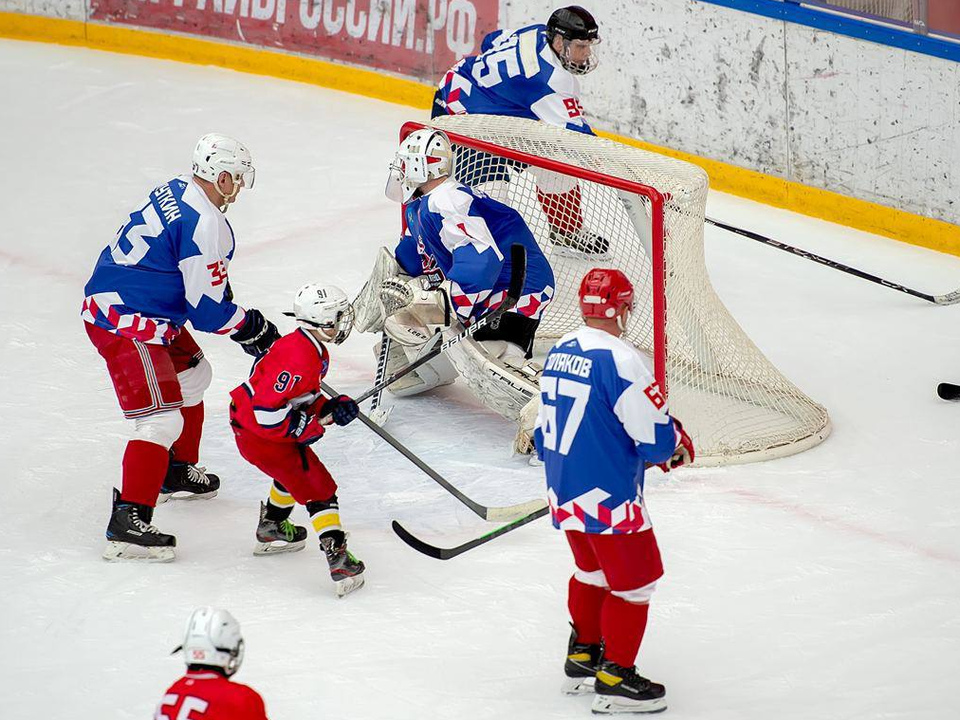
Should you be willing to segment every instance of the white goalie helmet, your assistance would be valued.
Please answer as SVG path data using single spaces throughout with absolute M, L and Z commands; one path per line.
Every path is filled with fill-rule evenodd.
M 232 675 L 240 668 L 244 654 L 244 643 L 238 621 L 226 610 L 205 606 L 195 608 L 187 622 L 183 643 L 172 652 L 176 653 L 182 651 L 186 665 L 199 665 L 221 667 L 228 677 Z
M 444 132 L 431 128 L 423 128 L 412 133 L 401 141 L 394 159 L 389 168 L 389 174 L 384 194 L 392 201 L 406 203 L 411 199 L 419 187 L 430 180 L 453 175 L 454 169 L 454 158 L 450 140 Z
M 255 170 L 249 150 L 241 143 L 235 139 L 219 133 L 210 133 L 200 138 L 193 152 L 193 174 L 215 184 L 222 172 L 228 172 L 236 184 L 242 181 L 243 186 L 249 189 L 253 188 L 255 180 Z
M 310 283 L 301 287 L 295 296 L 293 312 L 283 312 L 286 316 L 295 318 L 299 326 L 309 329 L 318 329 L 324 331 L 329 341 L 340 345 L 350 334 L 354 321 L 354 310 L 345 292 L 336 286 Z

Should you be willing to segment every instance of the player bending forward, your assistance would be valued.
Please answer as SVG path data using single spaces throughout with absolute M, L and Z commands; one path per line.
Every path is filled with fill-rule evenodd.
M 250 687 L 229 680 L 239 670 L 244 654 L 244 643 L 238 622 L 228 611 L 205 606 L 195 609 L 187 623 L 184 641 L 173 653 L 182 651 L 187 665 L 187 673 L 166 691 L 156 711 L 155 720 L 182 720 L 186 718 L 201 718 L 205 720 L 267 720 L 264 703 L 260 695 Z
M 300 328 L 278 340 L 256 361 L 249 379 L 231 392 L 230 421 L 241 456 L 274 480 L 266 504 L 262 503 L 255 555 L 301 550 L 305 544 L 307 530 L 288 521 L 296 502 L 306 507 L 326 558 L 339 597 L 363 586 L 364 564 L 346 549 L 346 535 L 340 525 L 337 485 L 328 471 L 309 446 L 322 437 L 328 424 L 346 425 L 358 417 L 358 405 L 346 395 L 328 399 L 321 396 L 320 382 L 329 370 L 329 355 L 324 343 L 342 344 L 351 331 L 354 313 L 345 293 L 337 287 L 307 284 L 297 292 L 292 315 Z
M 518 243 L 526 249 L 526 276 L 519 303 L 501 317 L 498 327 L 484 326 L 471 339 L 458 344 L 390 387 L 396 395 L 413 395 L 452 382 L 460 372 L 481 401 L 509 419 L 516 420 L 520 410 L 537 391 L 535 379 L 540 367 L 529 361 L 540 317 L 553 295 L 555 279 L 549 264 L 519 212 L 455 180 L 451 143 L 443 132 L 427 128 L 412 133 L 400 143 L 385 190 L 388 198 L 403 203 L 405 230 L 393 254 L 383 247 L 372 275 L 355 302 L 359 331 L 384 331 L 392 341 L 387 360 L 388 375 L 417 357 L 430 343 L 435 331 L 451 326 L 450 305 L 459 324 L 469 325 L 504 302 L 512 271 L 510 246 Z
M 565 692 L 572 694 L 595 691 L 593 713 L 656 712 L 666 708 L 664 686 L 641 677 L 634 666 L 648 619 L 649 600 L 663 571 L 658 547 L 643 499 L 644 467 L 658 463 L 665 471 L 693 461 L 694 447 L 679 422 L 668 414 L 663 397 L 643 355 L 621 338 L 633 305 L 633 287 L 622 271 L 610 269 L 593 269 L 583 278 L 579 293 L 581 310 L 586 326 L 564 336 L 548 354 L 540 384 L 542 405 L 533 432 L 538 453 L 544 463 L 553 525 L 564 531 L 577 567 L 569 583 L 568 605 L 573 625 L 565 668 Z
M 599 28 L 593 16 L 579 5 L 554 10 L 546 25 L 534 24 L 515 31 L 498 30 L 487 35 L 481 43 L 481 54 L 463 58 L 445 74 L 435 94 L 432 117 L 454 114 L 480 114 L 528 118 L 585 134 L 595 134 L 583 118 L 579 77 L 592 71 L 598 63 Z M 538 202 L 550 225 L 549 239 L 553 244 L 593 255 L 605 254 L 610 246 L 606 239 L 586 229 L 581 205 L 582 195 L 576 179 L 508 159 L 507 164 L 518 172 L 524 169 L 536 177 Z M 457 158 L 461 181 L 472 186 L 481 186 L 493 195 L 504 191 L 510 179 L 499 164 L 492 171 L 487 163 L 480 161 L 478 151 L 461 148 Z
M 204 413 L 203 396 L 212 379 L 212 368 L 184 324 L 188 321 L 199 331 L 229 335 L 251 355 L 260 353 L 278 336 L 276 328 L 256 309 L 245 310 L 234 303 L 226 269 L 235 252 L 234 233 L 224 214 L 244 187 L 253 188 L 255 172 L 249 151 L 236 140 L 216 133 L 202 136 L 194 151 L 192 176 L 177 177 L 157 187 L 120 228 L 113 242 L 102 251 L 85 291 L 82 314 L 88 336 L 106 362 L 122 411 L 133 424 L 133 435 L 125 450 L 122 465 L 122 491 L 114 490 L 112 514 L 106 532 L 108 544 L 103 556 L 107 560 L 173 561 L 176 537 L 162 533 L 151 524 L 155 505 L 171 497 L 199 498 L 216 496 L 220 479 L 197 465 Z

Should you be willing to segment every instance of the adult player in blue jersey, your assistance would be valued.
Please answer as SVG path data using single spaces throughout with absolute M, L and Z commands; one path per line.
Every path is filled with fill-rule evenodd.
M 583 278 L 578 295 L 585 326 L 562 337 L 548 355 L 540 381 L 541 405 L 533 434 L 539 458 L 544 461 L 553 526 L 565 531 L 577 567 L 569 584 L 568 604 L 573 627 L 565 669 L 565 693 L 595 692 L 593 713 L 656 712 L 666 708 L 664 687 L 638 675 L 635 663 L 647 621 L 649 600 L 663 571 L 659 552 L 643 496 L 644 467 L 656 463 L 666 470 L 694 461 L 694 447 L 678 421 L 671 417 L 645 356 L 621 338 L 633 306 L 634 287 L 619 269 L 593 269 Z
M 220 480 L 197 465 L 203 418 L 203 394 L 212 379 L 212 368 L 184 324 L 189 321 L 195 330 L 228 335 L 252 355 L 259 355 L 279 336 L 276 327 L 256 309 L 244 309 L 233 302 L 227 270 L 234 253 L 234 233 L 224 214 L 245 187 L 253 187 L 255 172 L 248 149 L 225 135 L 211 134 L 202 137 L 194 150 L 192 175 L 174 178 L 151 191 L 145 203 L 130 214 L 111 243 L 102 251 L 87 285 L 81 313 L 88 336 L 106 362 L 122 410 L 134 427 L 123 457 L 121 491 L 114 490 L 113 509 L 106 533 L 109 542 L 103 558 L 110 560 L 144 559 L 154 561 L 172 561 L 176 539 L 151 525 L 154 507 L 159 499 L 213 497 Z
M 487 35 L 482 42 L 480 55 L 464 57 L 445 74 L 435 94 L 432 116 L 467 114 L 482 114 L 525 118 L 592 135 L 593 131 L 583 117 L 579 77 L 592 71 L 598 64 L 599 27 L 592 15 L 581 6 L 569 6 L 553 11 L 546 25 L 534 24 L 515 31 L 498 30 Z M 609 248 L 608 241 L 584 227 L 580 188 L 575 179 L 537 168 L 528 168 L 536 176 L 538 199 L 551 227 L 550 242 L 590 254 L 604 254 Z M 478 150 L 458 149 L 459 180 L 473 186 L 493 181 L 510 182 L 505 166 L 521 171 L 529 166 L 511 159 L 493 169 L 477 160 Z
M 431 337 L 437 327 L 438 301 L 447 294 L 459 324 L 468 325 L 504 302 L 511 275 L 511 246 L 518 243 L 526 249 L 526 274 L 521 296 L 515 307 L 501 317 L 498 328 L 487 326 L 405 380 L 398 394 L 415 394 L 454 380 L 456 374 L 445 356 L 449 355 L 456 369 L 471 383 L 474 378 L 485 384 L 482 390 L 470 385 L 490 407 L 513 420 L 537 388 L 527 370 L 540 317 L 553 296 L 555 280 L 552 269 L 519 212 L 455 180 L 451 143 L 443 131 L 426 128 L 411 133 L 402 141 L 391 168 L 386 190 L 388 197 L 403 204 L 405 229 L 393 253 L 384 252 L 370 281 L 355 304 L 359 331 L 384 330 L 403 350 L 388 359 L 388 372 L 408 362 Z

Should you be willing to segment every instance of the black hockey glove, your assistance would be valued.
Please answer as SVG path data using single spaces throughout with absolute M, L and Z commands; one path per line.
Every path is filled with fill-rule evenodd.
M 321 417 L 331 414 L 334 421 L 338 426 L 345 426 L 357 418 L 359 414 L 359 408 L 357 403 L 351 398 L 345 395 L 340 395 L 326 401 L 322 406 L 319 413 Z
M 275 325 L 264 317 L 260 311 L 255 309 L 247 309 L 245 317 L 245 322 L 237 331 L 230 335 L 231 339 L 239 343 L 247 354 L 256 357 L 263 354 L 281 336 Z
M 287 434 L 293 438 L 302 445 L 309 445 L 320 439 L 324 433 L 324 429 L 320 423 L 315 421 L 315 417 L 305 412 L 297 410 L 293 410 L 290 415 L 290 424 Z

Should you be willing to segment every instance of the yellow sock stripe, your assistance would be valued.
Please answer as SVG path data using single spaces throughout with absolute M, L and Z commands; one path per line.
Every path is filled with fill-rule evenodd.
M 311 516 L 311 522 L 315 531 L 319 534 L 332 530 L 336 530 L 341 529 L 339 513 L 337 509 L 329 509 L 320 512 Z
M 287 508 L 297 503 L 289 493 L 283 493 L 275 485 L 270 488 L 269 501 L 273 504 L 280 507 Z

